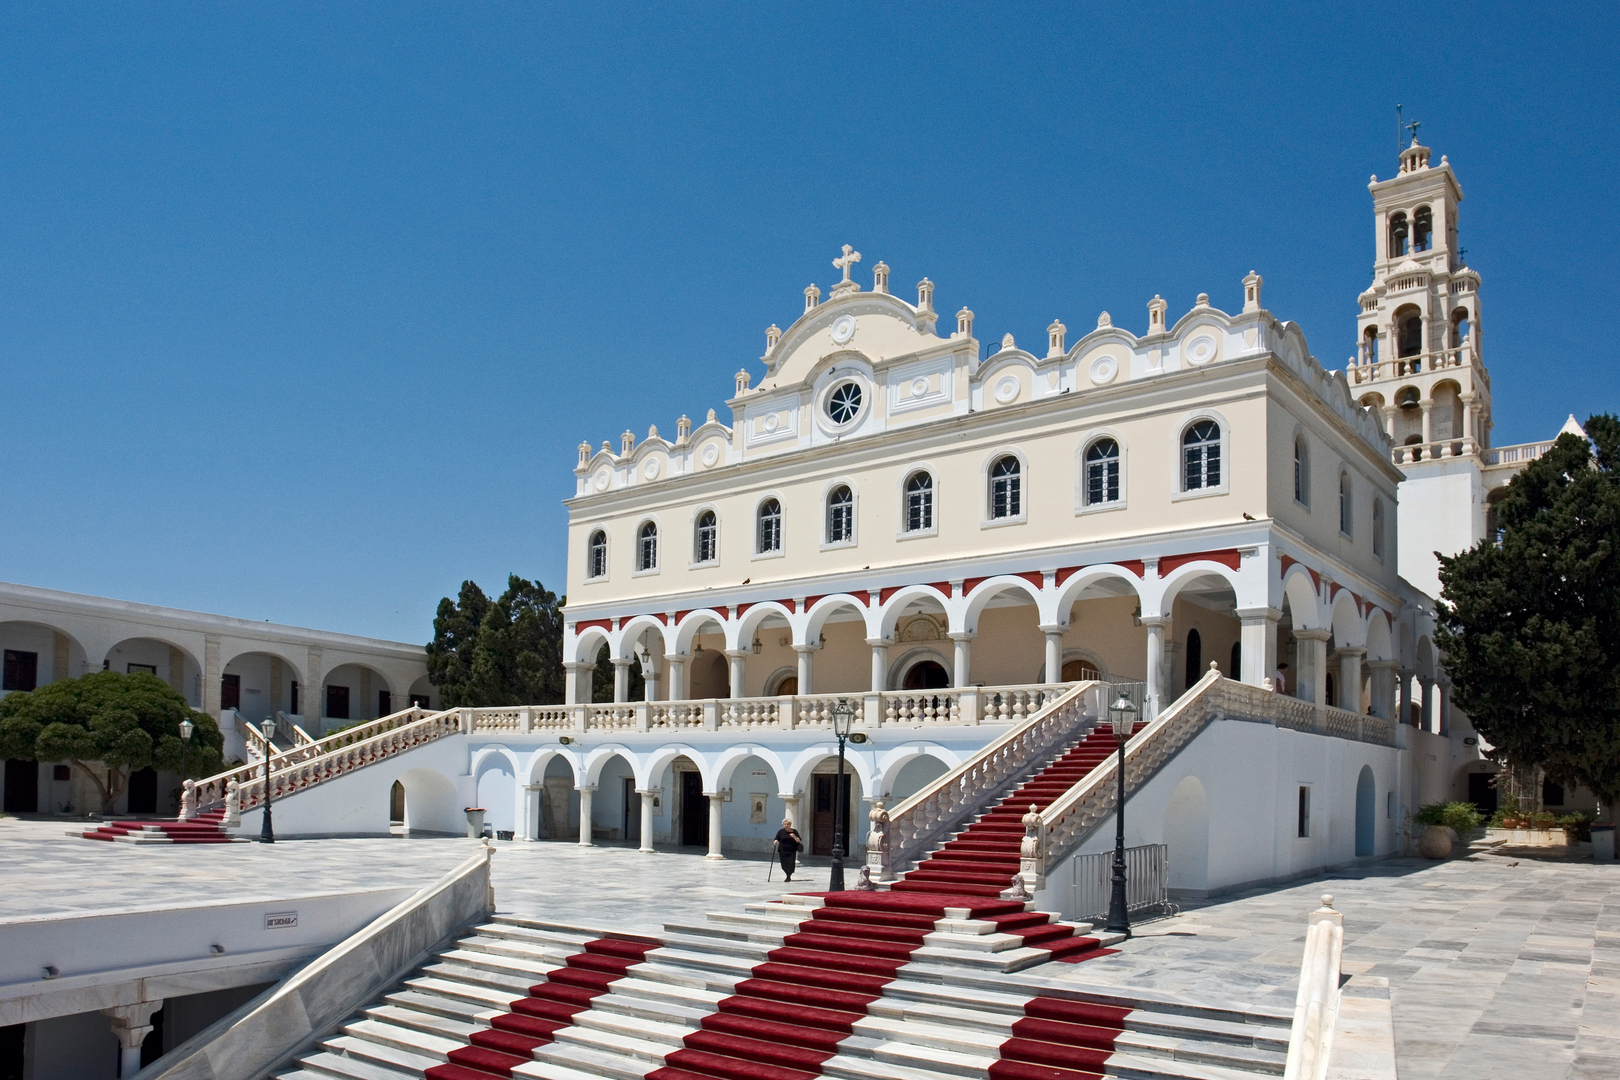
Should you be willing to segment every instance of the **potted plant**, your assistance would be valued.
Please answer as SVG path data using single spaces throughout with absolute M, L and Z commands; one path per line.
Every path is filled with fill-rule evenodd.
M 1413 825 L 1422 827 L 1419 842 L 1419 854 L 1428 859 L 1445 859 L 1452 851 L 1452 829 L 1459 837 L 1479 827 L 1482 816 L 1473 804 L 1464 802 L 1430 804 L 1423 806 L 1412 816 Z

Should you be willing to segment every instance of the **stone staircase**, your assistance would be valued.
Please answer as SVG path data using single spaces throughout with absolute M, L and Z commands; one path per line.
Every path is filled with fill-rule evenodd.
M 91 831 L 70 830 L 67 835 L 95 840 L 135 843 L 170 843 L 181 844 L 230 843 L 233 839 L 223 828 L 224 808 L 198 815 L 187 821 L 166 821 L 124 820 L 108 822 Z
M 820 1075 L 857 1080 L 928 1080 L 987 1076 L 1002 1080 L 1082 1080 L 1102 1076 L 1230 1080 L 1282 1073 L 1289 1019 L 1104 992 L 1087 994 L 1076 980 L 1037 978 L 1053 955 L 1001 930 L 993 917 L 1030 904 L 977 897 L 930 905 L 915 895 L 849 892 L 787 896 L 692 925 L 672 923 L 656 938 L 615 935 L 515 916 L 497 916 L 445 950 L 279 1075 L 284 1080 L 489 1080 L 493 1077 L 642 1080 L 807 1080 Z M 1095 934 L 1094 956 L 1114 939 Z

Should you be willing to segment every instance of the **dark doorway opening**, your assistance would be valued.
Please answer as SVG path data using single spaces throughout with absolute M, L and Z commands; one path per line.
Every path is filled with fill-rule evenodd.
M 32 760 L 8 759 L 5 766 L 5 788 L 3 809 L 8 812 L 25 813 L 35 813 L 38 809 L 38 785 L 39 763 Z
M 812 821 L 811 854 L 830 855 L 835 841 L 836 814 L 841 798 L 845 816 L 844 825 L 846 833 L 849 827 L 849 803 L 853 774 L 845 772 L 840 786 L 838 774 L 818 775 L 814 777 L 814 799 Z
M 1188 634 L 1186 646 L 1185 689 L 1191 689 L 1202 676 L 1202 653 L 1201 636 L 1197 629 L 1191 629 Z
M 157 1061 L 164 1054 L 164 1010 L 160 1009 L 153 1013 L 150 1020 L 151 1030 L 143 1040 L 141 1048 L 141 1057 L 140 1062 L 143 1069 Z
M 681 844 L 685 846 L 707 846 L 708 836 L 708 801 L 703 795 L 701 774 L 695 771 L 685 771 L 678 773 L 681 779 Z
M 236 674 L 224 674 L 221 678 L 221 709 L 239 709 L 241 704 L 241 691 L 240 676 Z
M 1471 773 L 1468 777 L 1468 801 L 1472 803 L 1483 813 L 1487 815 L 1494 814 L 1498 806 L 1498 793 L 1493 784 L 1494 774 L 1488 773 Z
M 37 686 L 38 653 L 33 652 L 10 650 L 4 650 L 3 659 L 3 678 L 0 678 L 0 688 L 9 691 L 33 691 Z
M 157 771 L 152 766 L 134 771 L 130 776 L 128 786 L 128 814 L 157 814 L 158 784 Z
M 327 690 L 326 717 L 336 719 L 350 719 L 349 698 L 349 686 L 329 686 Z
M 396 780 L 392 786 L 390 794 L 390 823 L 404 825 L 405 803 L 405 790 L 402 783 Z
M 948 688 L 950 684 L 949 674 L 941 664 L 930 660 L 925 660 L 914 665 L 906 672 L 903 690 L 922 690 Z
M 391 715 L 394 711 L 392 705 L 392 695 L 390 691 L 386 690 L 378 691 L 378 716 L 383 717 Z
M 26 1029 L 25 1023 L 0 1027 L 0 1080 L 23 1080 L 25 1063 Z
M 640 805 L 641 796 L 636 792 L 634 777 L 624 777 L 622 781 L 623 789 L 623 835 L 626 840 L 639 843 L 641 839 L 640 828 L 641 824 Z

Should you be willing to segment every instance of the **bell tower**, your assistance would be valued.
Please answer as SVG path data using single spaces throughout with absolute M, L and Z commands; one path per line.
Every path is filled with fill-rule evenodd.
M 1397 175 L 1384 181 L 1372 176 L 1374 250 L 1373 283 L 1358 297 L 1357 346 L 1345 369 L 1352 396 L 1375 413 L 1393 443 L 1393 461 L 1407 475 L 1398 492 L 1398 553 L 1400 573 L 1432 597 L 1440 593 L 1435 550 L 1451 554 L 1472 546 L 1485 536 L 1484 466 L 1491 427 L 1490 378 L 1482 360 L 1478 273 L 1467 266 L 1459 241 L 1458 208 L 1464 194 L 1445 156 L 1433 166 L 1429 148 L 1419 144 L 1414 123 L 1411 144 L 1400 153 Z

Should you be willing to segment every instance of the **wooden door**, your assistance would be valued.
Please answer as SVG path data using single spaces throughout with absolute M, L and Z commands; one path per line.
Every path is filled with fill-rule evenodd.
M 839 777 L 835 774 L 814 776 L 815 790 L 812 818 L 811 854 L 830 855 L 835 841 L 837 798 L 834 791 Z M 847 773 L 843 776 L 842 795 L 845 817 L 844 826 L 847 835 L 849 829 L 848 806 L 852 776 Z M 846 840 L 846 855 L 848 845 Z

